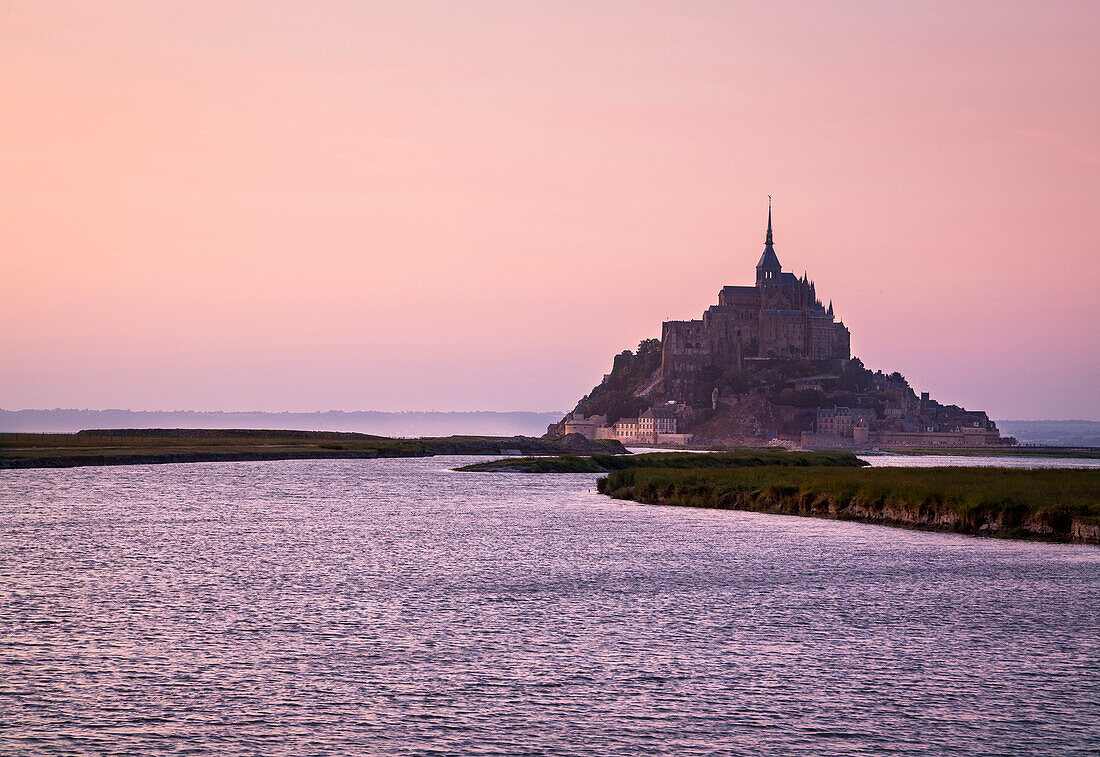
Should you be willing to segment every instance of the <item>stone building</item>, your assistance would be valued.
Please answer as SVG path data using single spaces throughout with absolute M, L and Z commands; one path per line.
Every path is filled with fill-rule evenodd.
M 836 320 L 831 303 L 826 308 L 817 297 L 814 283 L 804 274 L 801 278 L 783 270 L 774 249 L 770 203 L 764 250 L 756 267 L 756 281 L 754 286 L 725 286 L 719 292 L 717 305 L 713 305 L 697 320 L 664 322 L 662 330 L 662 377 L 668 398 L 679 400 L 690 399 L 702 371 L 712 367 L 721 370 L 740 365 L 745 359 L 786 358 L 817 360 L 850 358 L 850 335 L 843 323 Z
M 677 421 L 674 413 L 671 409 L 664 407 L 652 407 L 638 417 L 638 432 L 640 436 L 647 439 L 652 438 L 655 442 L 658 434 L 675 434 L 677 430 Z
M 690 443 L 693 438 L 691 434 L 678 433 L 678 423 L 674 410 L 667 406 L 655 406 L 648 409 L 636 418 L 621 418 L 613 426 L 613 437 L 625 443 L 664 444 L 681 445 Z
M 625 441 L 639 441 L 639 427 L 638 418 L 622 418 L 614 423 L 614 427 L 615 438 Z
M 606 439 L 617 439 L 625 443 L 665 444 L 680 445 L 691 443 L 692 434 L 678 433 L 678 422 L 673 408 L 666 406 L 656 406 L 648 409 L 636 418 L 621 418 L 613 424 L 608 424 L 606 416 L 599 415 L 586 417 L 579 413 L 569 413 L 561 423 L 560 432 L 565 434 L 578 433 L 595 440 Z M 548 431 L 555 434 L 558 430 L 552 425 Z
M 873 409 L 840 407 L 819 408 L 813 430 L 801 433 L 801 445 L 808 448 L 863 447 L 878 445 L 889 447 L 961 447 L 1004 446 L 1014 444 L 1014 439 L 1001 437 L 995 423 L 983 412 L 966 410 L 953 406 L 943 406 L 930 400 L 927 393 L 923 393 L 918 406 L 914 393 L 909 389 L 906 397 L 899 397 L 897 405 L 887 405 L 881 418 Z M 907 408 L 919 408 L 919 412 Z M 879 392 L 880 396 L 890 392 Z
M 597 439 L 596 433 L 598 428 L 607 426 L 607 417 L 599 415 L 590 416 L 586 418 L 582 413 L 570 413 L 563 421 L 562 433 L 567 435 L 573 433 L 578 433 L 590 439 Z
M 873 421 L 878 420 L 874 409 L 839 407 L 833 408 L 819 408 L 817 415 L 815 431 L 819 433 L 846 436 L 851 436 L 854 428 L 860 426 L 870 427 Z

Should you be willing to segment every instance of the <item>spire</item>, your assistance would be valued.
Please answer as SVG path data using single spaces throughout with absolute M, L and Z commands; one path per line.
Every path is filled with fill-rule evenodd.
M 832 317 L 834 316 L 833 305 L 831 300 L 830 300 L 828 308 L 827 313 L 828 316 Z
M 758 274 L 757 279 L 758 285 L 766 281 L 770 281 L 779 278 L 779 273 L 781 270 L 781 265 L 774 251 L 773 244 L 771 197 L 769 194 L 768 223 L 764 251 L 757 265 Z M 771 275 L 765 276 L 762 272 L 766 270 L 772 272 Z
M 772 202 L 770 194 L 769 196 L 768 221 L 765 245 L 767 249 L 773 247 L 772 217 Z

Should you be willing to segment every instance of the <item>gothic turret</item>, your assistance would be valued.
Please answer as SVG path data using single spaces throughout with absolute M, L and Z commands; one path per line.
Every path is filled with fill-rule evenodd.
M 768 221 L 764 251 L 756 267 L 757 274 L 756 283 L 757 287 L 778 283 L 782 269 L 774 250 L 773 243 L 771 200 L 769 195 L 769 202 Z

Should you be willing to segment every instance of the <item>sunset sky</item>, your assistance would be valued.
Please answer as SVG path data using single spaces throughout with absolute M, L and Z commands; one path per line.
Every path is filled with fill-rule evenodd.
M 659 334 L 662 320 L 698 317 L 725 284 L 751 284 L 762 247 L 769 193 L 774 197 L 776 253 L 787 270 L 807 271 L 851 331 L 853 352 L 872 368 L 902 371 L 918 391 L 1003 418 L 1100 418 L 1100 2 L 1014 2 L 553 2 L 98 2 L 0 2 L 0 408 L 567 410 L 610 369 L 613 354 Z

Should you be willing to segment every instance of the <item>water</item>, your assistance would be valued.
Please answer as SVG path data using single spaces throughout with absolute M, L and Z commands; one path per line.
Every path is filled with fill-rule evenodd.
M 1063 468 L 1100 469 L 1100 459 L 1090 458 L 1059 457 L 1036 455 L 1010 455 L 996 456 L 992 455 L 932 454 L 863 453 L 856 455 L 873 467 L 993 467 L 1016 468 Z M 627 450 L 634 454 L 684 452 L 705 453 L 709 450 L 680 450 L 673 448 L 637 448 L 631 447 Z
M 929 755 L 952 754 L 1095 754 L 1100 747 L 1100 548 L 1011 542 L 783 516 L 652 507 L 610 500 L 593 492 L 595 475 L 462 474 L 449 471 L 466 457 L 414 460 L 263 462 L 6 471 L 0 474 L 0 753 L 7 754 L 716 754 Z
M 1010 455 L 1002 456 L 960 455 L 943 454 L 929 455 L 877 454 L 860 455 L 861 459 L 876 467 L 933 467 L 938 466 L 961 467 L 1045 468 L 1067 468 L 1100 469 L 1100 459 Z

